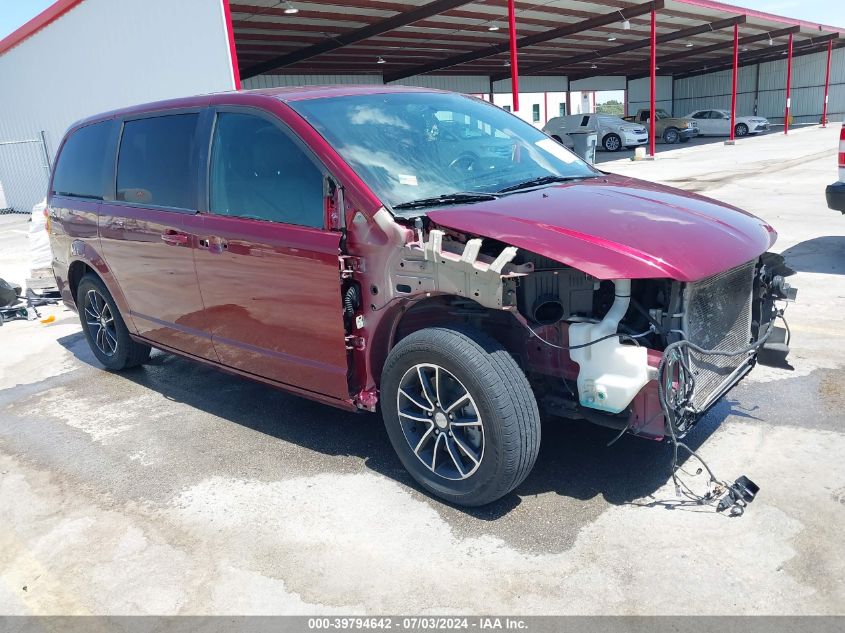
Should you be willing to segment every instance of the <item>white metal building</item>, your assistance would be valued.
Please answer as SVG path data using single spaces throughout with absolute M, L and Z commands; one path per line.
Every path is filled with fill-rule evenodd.
M 88 115 L 141 102 L 240 88 L 333 83 L 403 83 L 481 95 L 497 104 L 513 106 L 512 62 L 518 61 L 518 94 L 523 95 L 518 114 L 538 126 L 560 113 L 562 103 L 571 114 L 595 106 L 588 95 L 597 90 L 624 90 L 629 111 L 650 106 L 650 35 L 655 37 L 656 105 L 680 116 L 698 108 L 730 107 L 734 40 L 736 33 L 738 58 L 738 113 L 763 115 L 775 122 L 784 120 L 787 57 L 792 59 L 791 115 L 796 122 L 818 122 L 822 116 L 828 49 L 831 53 L 828 112 L 831 121 L 845 117 L 845 30 L 767 14 L 707 0 L 515 0 L 515 31 L 510 34 L 506 0 L 69 0 L 60 0 L 0 43 L 0 187 L 5 193 L 6 205 L 24 212 L 44 196 L 48 164 L 69 124 Z
M 234 83 L 225 16 L 220 0 L 85 0 L 80 2 L 62 0 L 0 43 L 0 173 L 7 205 L 24 212 L 46 195 L 45 151 L 51 160 L 69 124 L 86 116 L 138 103 L 179 96 L 234 89 Z M 41 146 L 42 132 L 47 148 Z

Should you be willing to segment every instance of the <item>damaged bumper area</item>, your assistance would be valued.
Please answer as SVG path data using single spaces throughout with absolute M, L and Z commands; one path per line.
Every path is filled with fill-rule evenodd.
M 767 253 L 752 261 L 698 281 L 686 283 L 670 279 L 599 279 L 565 264 L 498 242 L 432 228 L 425 239 L 419 227 L 416 240 L 400 247 L 388 268 L 392 298 L 436 299 L 438 303 L 409 309 L 414 314 L 403 327 L 418 328 L 458 318 L 498 339 L 518 361 L 530 382 L 540 407 L 550 414 L 589 421 L 651 439 L 680 438 L 759 362 L 785 367 L 789 346 L 787 329 L 774 323 L 784 315 L 779 303 L 795 299 L 796 292 L 784 279 L 794 273 L 784 265 L 782 256 Z
M 784 315 L 785 303 L 796 298 L 797 290 L 785 281 L 786 277 L 793 274 L 780 255 L 765 253 L 760 259 L 687 286 L 684 295 L 684 309 L 681 315 L 681 337 L 665 347 L 658 369 L 658 395 L 666 420 L 667 431 L 682 437 L 701 416 L 741 380 L 757 362 L 776 367 L 789 368 L 786 359 L 789 352 L 789 334 Z M 780 319 L 784 327 L 775 324 Z

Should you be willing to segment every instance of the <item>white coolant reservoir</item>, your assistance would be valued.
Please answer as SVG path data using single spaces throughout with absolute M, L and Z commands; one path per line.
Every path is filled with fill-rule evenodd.
M 648 382 L 647 350 L 643 347 L 620 344 L 618 337 L 611 337 L 592 345 L 578 349 L 570 350 L 571 359 L 581 367 L 576 381 L 581 405 L 612 413 L 623 412 L 636 395 Z M 611 308 L 600 323 L 576 323 L 569 326 L 569 344 L 573 346 L 585 344 L 616 332 L 620 321 L 627 311 L 630 301 L 631 281 L 627 279 L 614 280 L 615 298 Z

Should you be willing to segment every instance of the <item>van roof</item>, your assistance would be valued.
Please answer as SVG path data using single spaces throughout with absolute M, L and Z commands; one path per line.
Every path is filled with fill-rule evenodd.
M 228 104 L 239 103 L 256 106 L 268 100 L 286 102 L 290 102 L 313 99 L 334 98 L 357 95 L 399 93 L 444 93 L 445 91 L 427 88 L 387 85 L 315 85 L 312 86 L 267 88 L 213 93 L 138 104 L 101 113 L 82 119 L 70 126 L 70 130 L 95 122 L 128 115 L 183 108 L 193 108 L 224 103 Z

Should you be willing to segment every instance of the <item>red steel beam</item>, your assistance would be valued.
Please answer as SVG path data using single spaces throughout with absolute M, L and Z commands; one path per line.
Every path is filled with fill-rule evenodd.
M 469 3 L 473 0 L 435 0 L 403 13 L 400 13 L 366 26 L 328 38 L 317 44 L 283 55 L 274 58 L 247 68 L 240 74 L 243 79 L 248 78 L 305 60 L 330 51 L 371 38 Z
M 555 29 L 524 36 L 518 39 L 516 43 L 517 48 L 522 48 L 569 36 L 581 32 L 596 29 L 622 20 L 644 15 L 655 9 L 663 9 L 664 0 L 655 0 L 643 5 L 628 7 L 578 22 L 565 25 Z M 411 67 L 383 75 L 385 83 L 413 76 L 437 71 L 504 53 L 509 50 L 510 42 L 491 45 L 478 50 L 452 56 L 437 62 Z
M 236 90 L 241 90 L 241 82 L 236 45 L 232 21 L 230 4 L 229 0 L 222 0 L 226 26 L 228 43 L 234 88 Z
M 650 156 L 655 157 L 656 135 L 656 51 L 657 46 L 656 25 L 656 12 L 652 10 L 650 25 L 651 30 L 650 37 L 651 48 L 650 63 L 650 91 L 649 152 Z
M 733 143 L 735 139 L 736 106 L 737 98 L 738 59 L 739 57 L 739 48 L 738 25 L 734 25 L 733 52 L 732 90 L 731 101 L 730 139 Z
M 663 55 L 661 61 L 664 65 L 668 62 L 690 57 L 694 57 L 723 50 L 724 42 L 711 45 L 691 48 Z M 626 74 L 629 80 L 643 78 L 648 76 L 647 64 L 640 64 L 635 67 L 633 73 L 631 63 L 614 66 L 602 71 L 602 74 Z M 801 27 L 795 26 L 768 33 L 762 33 L 743 37 L 739 39 L 740 46 L 766 40 L 771 36 L 774 39 L 778 37 L 787 35 L 791 32 L 798 32 Z M 696 64 L 699 68 L 704 63 L 709 63 L 706 58 Z M 571 77 L 580 78 L 592 75 L 578 74 Z
M 650 39 L 646 39 L 627 43 L 559 60 L 531 65 L 525 69 L 525 74 L 533 74 L 550 70 L 554 68 L 569 67 L 582 62 L 605 58 L 648 47 L 650 43 Z M 695 36 L 699 34 L 713 32 L 745 22 L 745 16 L 735 16 L 730 18 L 702 24 L 673 32 L 663 34 L 657 37 L 657 43 L 666 43 Z
M 787 57 L 786 93 L 785 111 L 784 124 L 784 135 L 788 134 L 790 109 L 791 103 L 790 91 L 791 85 L 792 62 L 793 46 L 793 34 L 790 34 L 788 42 Z
M 516 27 L 515 0 L 508 0 L 509 43 L 510 66 L 511 72 L 511 85 L 513 105 L 513 112 L 519 112 L 519 82 L 518 59 Z
M 827 114 L 829 90 L 830 79 L 831 61 L 833 44 L 833 40 L 828 40 L 826 72 L 824 95 L 822 121 L 822 127 L 826 127 L 827 121 Z
M 782 55 L 788 51 L 789 45 L 785 44 L 752 51 L 744 54 L 740 52 L 740 66 L 762 63 L 782 59 Z M 677 78 L 681 78 L 705 74 L 730 69 L 733 61 L 721 59 L 712 60 L 702 67 L 705 62 L 699 62 L 693 67 L 672 68 L 672 73 Z M 822 44 L 826 45 L 829 40 L 838 40 L 839 34 L 832 34 L 817 38 L 811 38 L 794 42 L 793 58 L 799 54 L 808 54 L 818 52 L 816 49 Z

